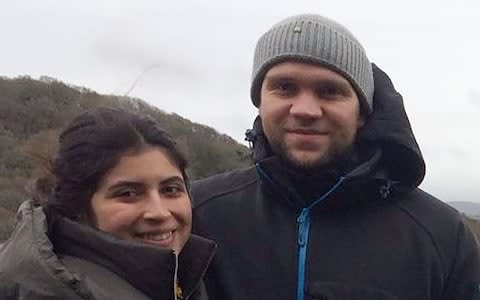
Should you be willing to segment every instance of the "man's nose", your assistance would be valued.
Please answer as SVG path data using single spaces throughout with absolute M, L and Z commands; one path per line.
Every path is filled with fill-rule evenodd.
M 313 93 L 307 91 L 299 93 L 292 103 L 290 110 L 290 114 L 295 117 L 305 119 L 313 119 L 320 118 L 323 113 L 321 102 L 319 99 L 317 99 Z
M 144 219 L 154 221 L 163 220 L 167 219 L 172 216 L 172 215 L 166 201 L 165 200 L 158 191 L 154 191 L 147 194 L 146 202 L 144 208 Z

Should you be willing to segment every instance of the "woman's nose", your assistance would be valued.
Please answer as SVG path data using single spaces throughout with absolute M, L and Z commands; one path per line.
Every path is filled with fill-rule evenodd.
M 146 202 L 144 208 L 144 219 L 149 220 L 162 220 L 167 219 L 172 216 L 166 201 L 161 197 L 160 193 L 156 192 L 150 192 L 147 196 Z

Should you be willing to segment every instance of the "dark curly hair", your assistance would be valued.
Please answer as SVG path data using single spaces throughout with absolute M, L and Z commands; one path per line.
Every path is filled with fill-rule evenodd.
M 117 164 L 122 155 L 141 150 L 148 146 L 160 147 L 165 150 L 171 160 L 181 172 L 188 189 L 188 178 L 186 173 L 187 163 L 185 156 L 179 149 L 172 137 L 165 132 L 153 119 L 124 110 L 108 108 L 101 108 L 86 112 L 75 118 L 61 133 L 59 137 L 58 150 L 52 162 L 52 175 L 51 179 L 43 178 L 37 180 L 33 198 L 50 213 L 57 214 L 76 220 L 88 217 L 90 210 L 90 199 L 95 192 L 102 177 Z

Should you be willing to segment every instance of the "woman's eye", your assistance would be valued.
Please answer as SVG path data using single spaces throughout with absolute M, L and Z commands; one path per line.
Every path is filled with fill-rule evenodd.
M 163 188 L 162 192 L 166 195 L 170 197 L 174 197 L 179 195 L 184 191 L 183 187 L 181 187 L 174 185 L 176 186 L 167 186 Z
M 121 191 L 117 193 L 116 192 L 116 197 L 126 198 L 130 198 L 138 196 L 138 192 L 134 190 L 123 190 L 125 191 Z

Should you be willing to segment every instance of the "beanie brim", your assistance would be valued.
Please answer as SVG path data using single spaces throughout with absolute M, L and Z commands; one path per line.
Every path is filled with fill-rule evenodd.
M 368 103 L 368 97 L 362 89 L 358 85 L 354 79 L 347 73 L 343 71 L 341 67 L 335 65 L 328 61 L 317 58 L 319 57 L 307 56 L 299 56 L 295 53 L 289 54 L 288 53 L 273 57 L 266 61 L 257 72 L 251 83 L 250 96 L 253 104 L 258 108 L 260 107 L 261 99 L 261 89 L 266 73 L 275 65 L 285 62 L 296 62 L 310 64 L 325 67 L 337 73 L 348 80 L 358 96 L 362 112 L 369 114 L 372 112 L 372 108 Z
M 350 82 L 357 93 L 363 113 L 372 111 L 374 86 L 372 67 L 363 47 L 351 32 L 341 24 L 319 15 L 309 14 L 304 14 L 287 18 L 278 23 L 262 35 L 256 45 L 253 62 L 251 98 L 255 106 L 259 107 L 261 86 L 266 73 L 273 65 L 289 60 L 321 65 L 331 69 L 344 77 Z

